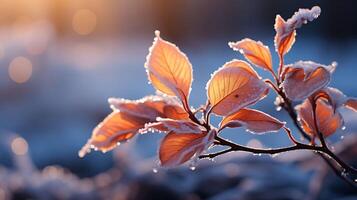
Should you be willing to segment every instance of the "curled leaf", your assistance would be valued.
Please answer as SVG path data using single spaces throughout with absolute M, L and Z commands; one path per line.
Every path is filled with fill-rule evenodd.
M 320 90 L 313 95 L 316 97 L 322 97 L 328 100 L 335 110 L 336 110 L 343 106 L 357 112 L 357 100 L 356 98 L 348 97 L 339 90 L 335 88 L 329 87 L 327 87 Z
M 220 124 L 220 129 L 224 128 L 225 127 L 244 127 L 249 131 L 253 133 L 261 133 L 278 131 L 280 129 L 285 125 L 285 122 L 282 122 L 275 118 L 263 112 L 257 110 L 251 109 L 242 109 L 237 112 L 231 115 L 224 118 Z
M 162 141 L 159 150 L 159 157 L 161 165 L 167 167 L 174 167 L 182 164 L 186 162 L 195 156 L 198 156 L 211 146 L 214 140 L 214 136 L 216 135 L 216 130 L 214 129 L 209 132 L 203 132 L 198 134 L 190 133 L 180 133 L 180 134 L 173 132 L 168 133 Z
M 326 137 L 330 136 L 331 135 L 336 132 L 336 130 L 342 126 L 343 124 L 343 120 L 339 112 L 335 112 L 334 108 L 328 103 L 328 101 L 322 99 L 318 99 L 316 103 L 316 113 L 317 123 L 319 130 Z
M 172 131 L 176 133 L 199 133 L 203 132 L 203 128 L 199 126 L 191 121 L 185 120 L 176 120 L 165 118 L 157 118 L 157 122 L 146 124 L 144 129 L 142 131 L 144 132 L 150 129 L 166 132 L 168 132 Z
M 271 53 L 270 54 L 269 48 L 259 41 L 258 42 L 248 38 L 247 38 L 237 42 L 230 42 L 229 45 L 233 50 L 238 51 L 244 55 L 247 60 L 248 60 L 255 65 L 269 71 L 273 73 Z
M 312 94 L 326 86 L 330 81 L 331 75 L 335 69 L 336 65 L 335 63 L 327 66 L 309 61 L 300 61 L 294 64 L 285 66 L 284 69 L 283 75 L 284 82 L 283 80 L 282 86 L 288 98 L 292 100 L 302 100 L 306 98 Z
M 160 36 L 160 31 L 155 31 L 156 37 L 152 45 L 149 50 L 150 51 L 147 57 L 145 65 L 148 75 L 148 77 L 153 86 L 159 91 L 167 95 L 176 96 L 181 99 L 182 102 L 186 103 L 190 92 L 192 80 L 192 67 L 190 62 L 185 54 L 181 52 L 177 46 L 167 41 L 163 40 Z
M 294 14 L 291 18 L 286 21 L 279 15 L 276 16 L 275 25 L 274 27 L 276 32 L 275 39 L 274 39 L 276 50 L 280 56 L 282 56 L 288 52 L 295 41 L 296 29 L 300 28 L 304 23 L 305 25 L 308 21 L 312 21 L 315 19 L 320 15 L 321 11 L 320 7 L 316 6 L 315 6 L 310 9 L 300 9 L 296 12 Z
M 211 78 L 207 84 L 207 93 L 208 99 L 212 107 L 211 108 L 212 112 L 218 115 L 224 116 L 229 115 L 236 112 L 242 108 L 253 104 L 265 97 L 268 92 L 269 88 L 261 79 L 257 74 L 253 68 L 247 63 L 243 61 L 239 60 L 234 60 L 229 62 L 224 65 L 213 74 Z
M 331 104 L 324 98 L 320 98 L 316 100 L 316 120 L 319 131 L 326 137 L 327 137 L 335 133 L 338 128 L 342 126 L 343 120 L 339 112 L 336 112 Z M 315 125 L 315 117 L 314 113 L 313 108 L 309 99 L 307 99 L 301 104 L 296 107 L 300 123 L 305 132 L 312 136 L 317 136 L 317 129 Z

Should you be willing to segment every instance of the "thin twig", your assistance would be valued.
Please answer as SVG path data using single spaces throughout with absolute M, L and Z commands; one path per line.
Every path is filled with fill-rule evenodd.
M 310 150 L 319 151 L 323 152 L 323 149 L 320 147 L 316 147 L 299 143 L 292 146 L 280 148 L 270 149 L 264 149 L 254 148 L 248 147 L 233 143 L 218 136 L 214 137 L 221 145 L 230 147 L 228 149 L 214 153 L 199 156 L 199 158 L 213 158 L 220 155 L 230 152 L 234 151 L 238 151 L 249 152 L 255 154 L 268 154 L 272 155 L 290 151 L 297 150 Z

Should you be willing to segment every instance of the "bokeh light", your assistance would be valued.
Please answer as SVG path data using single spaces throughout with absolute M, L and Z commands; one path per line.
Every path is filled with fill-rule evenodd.
M 27 154 L 28 150 L 28 145 L 25 139 L 21 137 L 18 137 L 14 139 L 11 143 L 11 148 L 14 154 L 15 153 L 17 155 L 23 155 Z
M 93 32 L 96 27 L 97 23 L 97 17 L 95 13 L 90 10 L 86 9 L 81 9 L 76 12 L 73 18 L 72 23 L 73 30 L 77 33 L 81 35 L 87 35 Z
M 9 66 L 9 75 L 11 79 L 12 80 L 17 83 L 24 83 L 28 81 L 32 75 L 32 64 L 30 60 L 24 57 L 23 57 L 19 56 L 21 57 L 16 57 L 16 58 L 12 60 Z

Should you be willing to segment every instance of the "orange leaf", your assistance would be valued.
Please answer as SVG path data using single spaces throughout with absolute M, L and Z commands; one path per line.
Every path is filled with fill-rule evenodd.
M 274 38 L 274 42 L 276 49 L 276 50 L 281 57 L 287 53 L 288 53 L 292 46 L 295 42 L 296 32 L 296 30 L 294 30 L 287 34 L 282 31 L 283 30 L 285 29 L 285 25 L 286 23 L 283 18 L 279 15 L 277 15 L 276 18 L 274 27 L 276 31 L 276 34 Z
M 135 101 L 131 100 L 111 98 L 108 100 L 114 112 L 107 116 L 94 130 L 90 139 L 80 152 L 80 156 L 82 157 L 93 148 L 103 151 L 107 151 L 113 149 L 117 143 L 124 142 L 133 137 L 137 134 L 139 130 L 145 128 L 145 124 L 156 122 L 158 117 L 166 118 L 169 117 L 173 119 L 188 119 L 188 115 L 178 103 L 174 99 L 157 96 L 149 96 Z
M 268 47 L 263 44 L 259 41 L 255 41 L 248 38 L 247 38 L 240 41 L 233 43 L 235 42 L 230 42 L 229 45 L 233 50 L 238 51 L 244 55 L 246 59 L 257 66 L 269 71 L 273 73 L 272 62 L 271 54 Z
M 146 70 L 147 68 L 148 77 L 153 86 L 159 91 L 165 94 L 172 96 L 176 96 L 180 98 L 183 103 L 187 104 L 187 100 L 190 92 L 192 80 L 192 67 L 190 62 L 185 54 L 181 52 L 177 46 L 167 41 L 163 40 L 160 36 L 160 31 L 155 31 L 156 37 L 149 51 L 150 51 L 145 64 Z
M 325 100 L 320 99 L 316 101 L 316 106 L 317 122 L 319 130 L 326 138 L 336 132 L 336 130 L 342 126 L 343 125 L 343 121 L 341 115 L 337 112 L 335 112 L 333 107 Z
M 259 133 L 272 132 L 277 131 L 285 125 L 285 123 L 280 121 L 277 119 L 263 112 L 257 110 L 251 109 L 242 109 L 237 112 L 231 115 L 224 118 L 220 124 L 220 128 L 229 127 L 239 127 L 243 126 L 248 130 L 251 132 L 255 133 Z
M 318 126 L 318 130 L 326 137 L 327 137 L 336 132 L 337 129 L 342 126 L 343 120 L 340 114 L 334 110 L 333 106 L 324 98 L 319 98 L 316 102 L 316 121 Z M 305 132 L 306 132 L 310 135 L 315 136 L 317 135 L 317 130 L 315 124 L 314 118 L 314 114 L 311 103 L 308 98 L 301 104 L 296 107 L 297 112 L 300 119 L 300 123 Z
M 202 133 L 198 134 L 188 133 L 182 133 L 178 134 L 174 132 L 168 133 L 162 141 L 160 146 L 159 153 L 159 158 L 162 166 L 169 167 L 174 167 L 182 164 L 186 162 L 194 156 L 197 156 L 210 147 L 213 142 L 215 134 L 216 134 L 216 130 L 212 130 L 208 133 Z
M 166 105 L 165 106 L 163 112 L 163 113 L 166 118 L 174 119 L 178 120 L 189 119 L 189 115 L 187 113 L 182 107 L 175 104 L 170 105 L 170 104 Z
M 251 66 L 247 63 L 243 61 L 239 60 L 234 60 L 227 63 L 222 67 L 215 72 L 210 80 L 207 84 L 207 93 L 208 99 L 212 107 L 212 112 L 218 115 L 224 116 L 229 115 L 236 112 L 241 109 L 254 103 L 265 97 L 268 92 L 268 86 L 264 83 Z
M 288 98 L 292 100 L 302 100 L 306 98 L 312 94 L 326 86 L 330 81 L 331 75 L 334 70 L 336 66 L 334 63 L 328 66 L 327 66 L 309 61 L 300 61 L 291 65 L 285 66 L 284 70 L 283 75 L 284 80 L 282 86 Z
M 79 156 L 82 157 L 89 152 L 91 148 L 100 150 L 104 152 L 108 151 L 112 149 L 116 146 L 118 142 L 122 142 L 130 139 L 136 134 L 138 130 L 144 127 L 145 123 L 149 122 L 147 119 L 141 118 L 135 116 L 127 115 L 117 111 L 114 111 L 109 115 L 93 130 L 92 137 L 88 140 L 87 144 L 83 147 L 79 153 Z
M 296 12 L 294 14 L 291 18 L 286 21 L 279 15 L 276 16 L 275 24 L 274 27 L 276 31 L 275 41 L 274 39 L 276 50 L 281 57 L 288 52 L 295 41 L 296 29 L 301 27 L 302 25 L 307 23 L 308 21 L 312 21 L 317 18 L 320 14 L 321 10 L 318 6 L 315 6 L 310 9 L 300 9 Z

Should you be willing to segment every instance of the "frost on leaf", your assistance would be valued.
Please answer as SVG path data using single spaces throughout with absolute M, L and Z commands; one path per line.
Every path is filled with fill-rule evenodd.
M 278 131 L 280 129 L 285 125 L 285 122 L 282 122 L 275 118 L 263 112 L 257 110 L 251 109 L 242 109 L 237 112 L 231 115 L 224 118 L 220 124 L 220 129 L 227 127 L 233 128 L 236 127 L 244 127 L 249 131 L 253 133 L 261 133 Z
M 328 100 L 335 110 L 337 110 L 343 106 L 356 112 L 357 112 L 357 100 L 356 98 L 348 97 L 339 90 L 335 88 L 329 87 L 325 87 L 327 88 L 324 88 L 315 93 L 314 96 L 317 96 L 322 97 Z
M 159 150 L 159 157 L 161 165 L 165 167 L 174 167 L 182 164 L 186 162 L 195 156 L 199 156 L 200 155 L 211 146 L 214 140 L 214 136 L 216 135 L 216 130 L 214 129 L 209 132 L 203 132 L 198 134 L 192 133 L 176 133 L 172 131 L 165 136 L 161 143 Z
M 300 9 L 296 12 L 294 14 L 291 18 L 286 21 L 279 15 L 276 16 L 275 25 L 274 27 L 276 32 L 275 39 L 274 38 L 276 50 L 280 56 L 282 56 L 288 52 L 295 41 L 296 29 L 300 28 L 304 23 L 305 25 L 308 21 L 312 21 L 315 19 L 320 15 L 321 11 L 320 7 L 316 6 L 315 6 L 310 9 Z
M 140 130 L 144 132 L 150 129 L 151 129 L 164 132 L 170 132 L 172 131 L 176 133 L 200 133 L 203 131 L 203 127 L 199 126 L 191 121 L 185 120 L 175 120 L 167 118 L 157 118 L 157 122 L 146 124 L 144 130 Z
M 233 50 L 238 51 L 244 55 L 247 60 L 248 60 L 255 65 L 269 71 L 273 73 L 271 53 L 270 54 L 269 48 L 259 41 L 258 42 L 248 38 L 247 38 L 237 42 L 230 42 L 229 45 Z
M 114 148 L 118 143 L 127 141 L 136 135 L 140 129 L 144 128 L 146 123 L 156 122 L 157 117 L 177 119 L 188 119 L 188 115 L 178 103 L 174 99 L 159 97 L 161 96 L 150 96 L 137 100 L 131 100 L 111 98 L 108 100 L 111 106 L 114 111 L 109 115 L 94 129 L 91 137 L 79 153 L 82 158 L 92 148 L 105 152 Z
M 117 111 L 114 111 L 109 115 L 94 129 L 91 137 L 88 141 L 86 145 L 83 147 L 79 153 L 79 156 L 82 157 L 89 152 L 91 148 L 105 152 L 111 150 L 116 146 L 118 142 L 126 141 L 132 138 L 136 134 L 138 130 L 144 127 L 145 123 L 150 122 L 146 119 L 142 118 L 125 114 Z
M 119 98 L 109 98 L 108 101 L 111 106 L 112 110 L 118 110 L 121 112 L 140 117 L 150 119 L 150 121 L 156 121 L 156 117 L 162 117 L 174 119 L 188 119 L 188 115 L 187 113 L 176 99 L 174 98 L 158 96 L 148 96 L 141 99 L 133 101 L 134 100 L 130 100 Z
M 312 106 L 310 100 L 316 100 L 316 118 L 318 126 L 319 131 L 326 137 L 332 134 L 339 128 L 343 126 L 344 121 L 340 113 L 339 108 L 344 107 L 357 111 L 356 103 L 357 103 L 356 99 L 348 97 L 341 92 L 337 88 L 327 87 L 320 90 L 315 93 L 301 104 L 296 107 L 297 112 L 300 119 L 300 123 L 302 127 L 305 131 L 311 135 L 316 135 L 316 128 L 314 122 L 314 115 Z
M 192 67 L 190 62 L 185 54 L 181 52 L 177 46 L 169 42 L 162 39 L 160 35 L 159 31 L 155 31 L 156 37 L 152 45 L 149 50 L 145 65 L 147 71 L 148 77 L 153 86 L 159 91 L 167 95 L 173 96 L 177 96 L 183 102 L 187 105 L 187 100 L 190 92 L 192 80 Z
M 211 78 L 207 84 L 207 93 L 208 99 L 212 107 L 212 112 L 218 115 L 225 116 L 229 115 L 236 112 L 242 108 L 253 104 L 265 97 L 269 90 L 268 86 L 264 83 L 252 67 L 247 63 L 243 61 L 239 60 L 234 60 L 225 64 L 213 74 Z
M 331 75 L 335 69 L 336 65 L 335 63 L 327 66 L 309 61 L 299 61 L 297 63 L 285 66 L 282 76 L 284 81 L 283 80 L 282 86 L 288 98 L 292 100 L 302 100 L 306 98 L 312 94 L 326 86 L 330 81 Z

